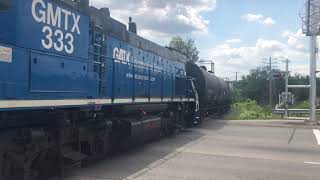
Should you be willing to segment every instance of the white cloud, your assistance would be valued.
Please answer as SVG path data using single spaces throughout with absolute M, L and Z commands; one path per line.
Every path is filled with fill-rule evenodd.
M 265 17 L 264 15 L 260 14 L 252 14 L 248 13 L 250 14 L 246 14 L 242 16 L 242 20 L 243 19 L 249 22 L 255 22 L 268 26 L 274 25 L 276 22 L 275 20 L 270 17 Z
M 241 17 L 249 22 L 255 22 L 260 21 L 265 17 L 263 15 L 259 14 L 248 14 L 244 15 Z
M 300 29 L 299 31 L 293 32 L 289 30 L 287 30 L 282 33 L 282 37 L 285 38 L 287 38 L 287 42 L 290 46 L 300 50 L 305 50 L 305 52 L 308 48 L 308 38 L 306 38 L 306 36 L 302 34 L 302 30 Z
M 266 18 L 263 22 L 263 24 L 268 26 L 273 25 L 276 23 L 275 20 L 274 20 L 270 17 Z
M 209 50 L 208 49 L 209 58 L 213 60 L 216 64 L 217 74 L 223 77 L 227 77 L 234 76 L 234 72 L 239 72 L 239 71 L 243 74 L 247 74 L 249 70 L 258 66 L 262 66 L 263 59 L 271 56 L 272 57 L 278 59 L 279 63 L 278 62 L 279 68 L 284 69 L 283 64 L 281 60 L 288 59 L 292 60 L 290 70 L 294 73 L 298 73 L 307 74 L 308 70 L 309 58 L 307 38 L 301 34 L 301 30 L 295 31 L 297 32 L 287 31 L 283 32 L 282 37 L 284 40 L 283 42 L 279 40 L 266 39 L 258 38 L 254 45 L 248 46 L 234 47 L 230 44 L 221 44 Z
M 155 37 L 154 34 L 161 34 L 161 38 L 167 38 L 177 34 L 182 35 L 196 33 L 207 33 L 210 21 L 202 16 L 203 13 L 214 10 L 216 4 L 216 0 L 192 0 L 194 1 L 186 0 L 172 0 L 170 1 L 162 0 L 91 0 L 91 5 L 99 8 L 104 7 L 109 7 L 111 12 L 111 16 L 120 21 L 126 24 L 128 22 L 128 18 L 131 16 L 138 26 L 138 34 L 142 35 L 154 41 Z
M 226 43 L 240 43 L 243 41 L 241 39 L 235 38 L 237 39 L 232 39 L 226 40 Z

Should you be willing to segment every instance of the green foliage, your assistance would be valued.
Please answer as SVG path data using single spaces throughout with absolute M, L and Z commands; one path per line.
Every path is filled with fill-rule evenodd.
M 243 100 L 241 93 L 241 90 L 238 88 L 233 88 L 232 92 L 231 92 L 233 104 L 234 103 L 242 102 Z
M 290 106 L 290 108 L 297 109 L 309 109 L 309 104 L 310 106 L 309 101 L 303 101 L 301 102 L 300 102 L 294 105 Z
M 245 76 L 243 76 L 241 81 L 237 82 L 234 87 L 238 91 L 240 91 L 240 97 L 243 99 L 250 99 L 254 100 L 258 102 L 258 104 L 267 105 L 269 104 L 269 72 L 270 74 L 268 67 L 258 67 L 258 68 L 250 70 L 250 71 L 249 75 Z M 285 87 L 284 80 L 274 80 L 272 81 L 273 91 L 273 96 L 272 97 L 274 103 L 278 99 L 278 95 L 283 91 Z M 281 70 L 273 69 L 272 74 L 276 72 L 279 72 Z
M 234 102 L 240 102 L 244 99 L 251 99 L 257 101 L 261 105 L 269 105 L 269 76 L 270 70 L 266 67 L 259 67 L 250 71 L 249 75 L 243 76 L 241 80 L 235 83 L 233 90 L 234 98 Z M 285 90 L 285 79 L 278 79 L 272 78 L 272 98 L 275 106 L 278 101 L 278 95 Z M 302 102 L 309 99 L 309 93 L 308 89 L 299 88 L 297 89 L 290 89 L 290 92 L 294 94 L 297 102 Z M 298 74 L 289 77 L 289 84 L 296 85 L 305 85 L 309 84 L 309 76 L 305 76 Z M 277 69 L 273 69 L 271 73 L 274 74 L 281 71 Z M 317 94 L 320 94 L 320 87 L 317 88 Z M 317 79 L 317 84 L 320 86 L 320 79 Z
M 174 36 L 169 43 L 169 47 L 174 49 L 187 57 L 190 61 L 197 62 L 199 59 L 199 51 L 195 45 L 195 41 L 192 39 L 183 39 L 183 38 L 179 36 Z
M 230 116 L 225 118 L 227 119 L 240 120 L 259 119 L 267 119 L 278 118 L 278 117 L 273 115 L 271 110 L 268 110 L 271 108 L 266 108 L 259 106 L 257 102 L 253 100 L 246 100 L 246 101 L 233 104 L 232 108 L 233 110 L 233 114 Z
M 273 115 L 272 110 L 273 107 L 267 106 L 269 103 L 269 79 L 270 71 L 268 67 L 259 67 L 250 71 L 249 75 L 243 76 L 241 80 L 233 84 L 232 92 L 233 102 L 233 113 L 227 119 L 263 119 L 280 118 Z M 309 103 L 310 102 L 306 101 L 309 97 L 308 89 L 298 89 L 290 89 L 290 92 L 294 94 L 297 104 L 289 107 L 291 108 L 304 109 L 309 109 Z M 275 79 L 272 75 L 272 84 L 273 88 L 272 97 L 274 105 L 278 102 L 278 95 L 285 90 L 285 79 Z M 289 77 L 289 84 L 296 85 L 304 85 L 309 84 L 309 76 L 305 76 L 298 74 Z M 276 69 L 272 69 L 270 74 L 277 74 L 281 70 Z M 317 94 L 320 94 L 320 86 L 317 89 Z M 317 84 L 320 85 L 320 79 L 317 79 Z

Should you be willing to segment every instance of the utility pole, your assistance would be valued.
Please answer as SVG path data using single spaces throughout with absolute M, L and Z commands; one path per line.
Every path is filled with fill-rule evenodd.
M 318 53 L 317 40 L 317 36 L 311 36 L 310 47 L 311 48 L 310 51 L 310 86 L 311 84 L 310 91 L 310 122 L 311 124 L 315 124 L 317 123 L 316 114 L 316 75 L 317 57 Z
M 289 92 L 288 88 L 289 78 L 290 73 L 289 70 L 289 66 L 290 60 L 288 59 L 284 61 L 286 64 L 285 79 L 285 117 L 288 117 L 288 96 Z
M 269 104 L 271 108 L 273 105 L 273 64 L 277 63 L 272 61 L 277 59 L 273 59 L 271 56 L 268 60 L 268 62 L 264 62 L 262 63 L 267 64 L 269 73 Z M 263 59 L 266 60 L 268 59 Z
M 272 57 L 270 57 L 269 60 L 269 103 L 271 108 L 273 105 L 272 98 L 273 100 L 272 94 L 273 96 L 272 89 Z
M 303 34 L 305 34 L 310 37 L 310 114 L 309 118 L 310 124 L 317 124 L 316 113 L 316 75 L 316 71 L 318 51 L 317 42 L 317 38 L 320 34 L 320 7 L 319 0 L 306 0 L 306 5 L 303 13 L 301 14 L 300 15 L 302 19 L 303 23 Z
M 238 74 L 241 72 L 235 72 L 236 74 L 236 82 L 238 82 Z

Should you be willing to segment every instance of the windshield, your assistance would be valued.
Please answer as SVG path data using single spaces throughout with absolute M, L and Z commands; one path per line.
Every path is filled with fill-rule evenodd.
M 0 0 L 0 11 L 9 10 L 11 5 L 11 0 Z

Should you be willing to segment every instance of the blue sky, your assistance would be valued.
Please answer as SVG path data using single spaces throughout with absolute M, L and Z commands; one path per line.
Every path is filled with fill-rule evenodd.
M 231 39 L 238 39 L 242 42 L 230 44 L 230 46 L 235 48 L 244 47 L 251 47 L 255 45 L 258 39 L 273 40 L 286 44 L 289 38 L 281 35 L 286 31 L 290 31 L 295 32 L 301 29 L 302 23 L 299 14 L 304 4 L 304 0 L 242 0 L 217 0 L 215 10 L 205 13 L 203 16 L 211 22 L 208 26 L 208 34 L 201 35 L 195 37 L 197 45 L 201 51 L 201 56 L 208 59 L 219 62 L 219 59 L 211 58 L 210 55 L 210 48 L 224 44 Z M 232 66 L 233 64 L 225 63 L 227 64 L 217 66 L 217 73 L 230 78 L 234 78 L 235 72 L 240 72 L 245 75 L 251 67 L 252 68 L 258 65 L 263 65 L 259 61 L 264 58 L 268 58 L 263 56 L 258 56 L 255 63 L 253 58 L 252 61 L 253 66 L 239 66 L 239 68 L 229 68 L 228 65 Z M 271 17 L 275 22 L 273 25 L 266 26 L 258 22 L 250 21 L 252 22 L 247 21 L 242 17 L 247 14 L 261 15 L 265 18 Z M 304 55 L 305 58 L 285 55 L 283 58 L 291 58 L 293 61 L 292 67 L 302 65 L 304 68 L 296 69 L 296 73 L 306 73 L 308 64 L 303 62 L 308 62 L 308 57 Z M 279 68 L 283 68 L 283 64 L 279 60 Z M 274 55 L 271 51 L 269 56 Z M 305 42 L 304 45 L 308 45 Z
M 282 60 L 286 58 L 292 59 L 291 70 L 295 73 L 299 73 L 306 74 L 308 70 L 308 57 L 306 49 L 308 44 L 305 37 L 296 32 L 301 29 L 302 23 L 299 14 L 304 4 L 304 0 L 297 0 L 293 1 L 285 0 L 278 1 L 274 0 L 265 1 L 243 0 L 239 1 L 229 0 L 218 0 L 214 11 L 207 13 L 203 16 L 209 19 L 211 23 L 208 27 L 209 31 L 208 35 L 200 36 L 197 37 L 197 46 L 204 50 L 201 55 L 219 63 L 216 70 L 218 74 L 231 78 L 234 78 L 235 72 L 240 72 L 243 74 L 247 74 L 249 69 L 257 66 L 262 65 L 263 59 L 269 56 L 274 56 L 279 59 L 278 62 L 278 67 L 284 69 Z M 226 44 L 226 41 L 232 39 L 241 39 L 240 43 L 229 44 L 230 48 L 254 47 L 258 40 L 259 39 L 281 43 L 287 47 L 283 47 L 284 53 L 279 55 L 279 50 L 270 48 L 257 54 L 257 56 L 251 57 L 250 61 L 242 61 L 242 59 L 237 59 L 241 65 L 230 63 L 225 63 L 224 58 L 222 58 L 222 62 L 214 57 L 210 58 L 211 47 Z M 254 21 L 249 22 L 242 17 L 247 14 L 261 15 L 265 18 L 271 17 L 275 23 L 267 26 L 261 23 Z M 296 42 L 305 47 L 302 49 L 291 48 L 288 42 L 291 37 L 296 37 Z M 291 31 L 290 37 L 282 35 L 289 31 Z M 233 66 L 236 68 L 231 68 L 226 66 Z M 295 50 L 295 53 L 288 53 Z M 294 54 L 298 52 L 300 53 L 298 55 Z
M 111 12 L 111 16 L 125 24 L 130 15 L 137 22 L 138 28 L 138 34 L 161 45 L 167 45 L 172 36 L 177 35 L 195 39 L 197 46 L 201 53 L 200 56 L 205 59 L 215 61 L 217 74 L 222 77 L 235 78 L 235 72 L 239 72 L 246 75 L 251 69 L 262 65 L 262 59 L 267 58 L 271 56 L 278 59 L 279 63 L 279 68 L 283 68 L 283 63 L 280 61 L 288 58 L 292 60 L 291 70 L 295 73 L 307 74 L 308 70 L 308 43 L 307 39 L 301 32 L 302 24 L 299 14 L 306 0 L 191 0 L 111 0 L 107 1 L 103 0 L 91 0 L 91 4 L 97 7 L 109 7 Z
M 212 43 L 217 44 L 223 43 L 226 39 L 239 38 L 243 40 L 245 44 L 250 44 L 255 43 L 258 38 L 272 39 L 280 37 L 282 31 L 290 29 L 293 30 L 298 30 L 301 26 L 301 21 L 298 14 L 304 4 L 304 0 L 222 0 L 218 0 L 214 11 L 206 13 L 203 15 L 210 20 L 209 31 L 209 36 L 200 37 L 198 42 L 199 48 L 205 48 L 212 45 Z M 276 21 L 275 25 L 267 27 L 260 24 L 244 21 L 241 17 L 247 13 L 254 14 L 259 14 L 270 17 Z M 206 41 L 208 37 L 211 39 L 206 43 L 200 43 Z

